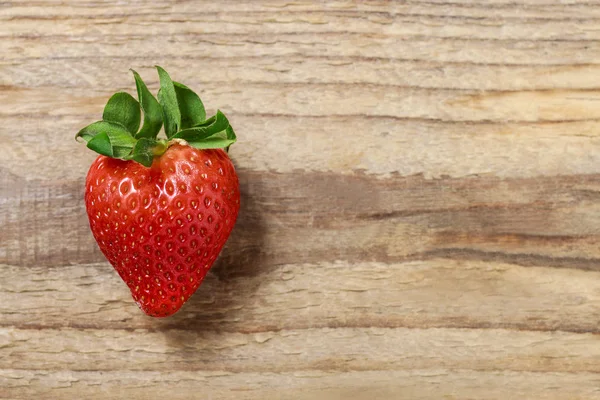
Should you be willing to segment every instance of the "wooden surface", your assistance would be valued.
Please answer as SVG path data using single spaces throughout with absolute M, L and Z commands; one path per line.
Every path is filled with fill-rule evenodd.
M 509 0 L 270 2 L 0 0 L 0 398 L 5 399 L 359 399 L 600 399 L 600 3 L 595 1 Z M 230 118 L 241 140 L 230 151 L 240 175 L 243 203 L 240 219 L 216 266 L 198 292 L 176 316 L 162 320 L 145 317 L 131 299 L 128 290 L 97 249 L 88 228 L 82 197 L 83 180 L 94 155 L 73 140 L 76 130 L 100 117 L 103 105 L 113 91 L 134 89 L 128 68 L 136 68 L 156 90 L 155 63 L 164 66 L 172 76 L 200 92 L 211 113 L 218 105 Z

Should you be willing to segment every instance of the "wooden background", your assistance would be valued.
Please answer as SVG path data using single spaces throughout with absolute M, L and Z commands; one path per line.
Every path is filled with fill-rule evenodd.
M 112 1 L 0 0 L 0 399 L 316 399 L 600 399 L 600 4 L 596 1 L 479 0 L 278 2 L 261 1 Z M 155 319 L 144 316 L 131 299 L 128 290 L 97 249 L 88 228 L 82 198 L 84 177 L 94 155 L 72 139 L 79 128 L 100 118 L 104 103 L 115 90 L 135 91 L 129 68 L 136 68 L 154 90 L 158 88 L 153 64 L 163 65 L 174 77 L 200 92 L 210 113 L 219 107 L 229 116 L 241 140 L 230 151 L 240 173 L 243 201 L 240 219 L 217 265 L 191 301 L 173 318 Z

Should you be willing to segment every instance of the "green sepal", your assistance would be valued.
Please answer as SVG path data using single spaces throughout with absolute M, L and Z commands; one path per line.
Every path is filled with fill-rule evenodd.
M 215 116 L 212 117 L 198 126 L 178 132 L 174 137 L 186 140 L 190 146 L 200 149 L 228 148 L 231 144 L 235 143 L 237 139 L 235 133 L 228 120 L 222 112 L 218 110 Z
M 110 157 L 119 158 L 125 158 L 130 154 L 136 143 L 136 139 L 133 138 L 128 130 L 123 126 L 117 123 L 105 121 L 98 121 L 84 128 L 78 133 L 76 137 L 80 137 L 87 142 L 87 147 L 99 153 Z
M 152 95 L 139 75 L 133 70 L 139 101 L 123 91 L 110 97 L 104 110 L 103 119 L 84 128 L 76 134 L 76 139 L 82 138 L 87 143 L 87 147 L 103 155 L 124 160 L 133 160 L 147 167 L 152 165 L 154 157 L 159 156 L 165 152 L 167 148 L 178 140 L 157 140 L 156 138 L 163 123 L 168 139 L 182 139 L 191 146 L 200 149 L 227 148 L 236 141 L 236 134 L 224 114 L 220 111 L 207 120 L 204 106 L 197 94 L 181 83 L 173 82 L 165 70 L 157 66 L 161 88 L 158 93 L 158 100 Z M 142 110 L 144 117 L 143 127 L 139 129 Z
M 206 114 L 204 106 L 201 100 L 197 94 L 186 86 L 177 82 L 173 82 L 176 94 L 179 109 L 181 116 L 181 124 L 179 129 L 186 129 L 194 126 L 204 121 L 206 117 Z
M 98 153 L 109 157 L 113 157 L 114 153 L 107 133 L 103 132 L 91 138 L 91 140 L 87 142 L 87 147 L 92 150 Z
M 224 147 L 226 152 L 229 152 L 229 149 L 231 145 L 237 141 L 237 137 L 232 127 L 231 126 L 227 126 L 229 127 L 226 129 L 226 138 L 232 142 L 225 147 Z
M 198 126 L 182 130 L 173 136 L 173 138 L 179 138 L 188 141 L 199 141 L 226 130 L 229 125 L 229 122 L 223 113 L 219 111 L 217 111 L 216 115 L 207 120 Z
M 228 126 L 229 122 L 227 120 L 227 119 L 223 113 L 219 110 L 217 110 L 217 113 L 213 116 L 206 120 L 193 126 L 195 127 L 193 128 L 202 127 L 206 127 L 217 123 L 218 122 L 222 125 L 224 120 Z
M 197 141 L 192 140 L 187 143 L 194 148 L 201 149 L 209 149 L 224 148 L 227 152 L 230 146 L 235 143 L 237 139 L 234 130 L 229 124 L 226 129 L 208 137 L 204 139 Z
M 120 124 L 128 130 L 132 136 L 135 135 L 139 128 L 141 116 L 140 104 L 130 94 L 123 92 L 117 92 L 109 99 L 104 109 L 102 121 L 112 122 Z
M 151 167 L 155 154 L 155 150 L 159 144 L 158 140 L 147 138 L 140 138 L 137 142 L 131 154 L 130 158 L 134 160 L 147 167 Z
M 236 140 L 227 139 L 226 137 L 223 137 L 219 134 L 206 139 L 197 142 L 193 141 L 188 142 L 189 145 L 195 148 L 200 149 L 212 149 L 223 148 L 227 150 Z
M 167 138 L 171 138 L 179 131 L 181 124 L 181 112 L 180 112 L 174 85 L 169 75 L 165 70 L 158 66 L 156 66 L 159 76 L 161 89 L 158 94 L 158 100 L 162 108 L 163 118 L 165 131 Z
M 229 125 L 226 130 L 227 139 L 235 141 L 237 141 L 237 137 L 231 125 Z
M 137 72 L 131 69 L 135 79 L 138 97 L 144 116 L 144 122 L 142 127 L 139 132 L 134 136 L 137 138 L 156 138 L 162 126 L 163 121 L 162 118 L 162 109 L 159 103 L 149 90 Z

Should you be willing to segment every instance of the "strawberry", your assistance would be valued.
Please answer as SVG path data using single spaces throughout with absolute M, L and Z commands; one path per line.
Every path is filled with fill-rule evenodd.
M 76 136 L 87 142 L 87 147 L 100 154 L 92 164 L 86 179 L 85 204 L 92 233 L 102 252 L 129 288 L 136 303 L 148 316 L 163 317 L 176 313 L 197 289 L 219 254 L 232 230 L 239 212 L 240 200 L 238 177 L 226 151 L 237 139 L 226 117 L 220 111 L 207 120 L 204 107 L 199 97 L 187 87 L 172 80 L 163 68 L 157 67 L 161 86 L 156 100 L 137 73 L 133 71 L 137 87 L 139 102 L 127 93 L 119 92 L 110 98 L 104 110 L 103 119 L 82 129 Z M 158 134 L 163 124 L 167 139 L 158 139 Z M 139 128 L 142 110 L 144 124 Z

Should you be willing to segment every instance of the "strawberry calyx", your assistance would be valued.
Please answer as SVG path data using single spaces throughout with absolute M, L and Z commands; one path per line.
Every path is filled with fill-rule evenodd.
M 163 154 L 169 146 L 175 143 L 185 143 L 197 149 L 229 148 L 236 140 L 236 135 L 228 120 L 222 112 L 218 110 L 215 115 L 207 119 L 204 106 L 198 95 L 185 85 L 172 81 L 168 73 L 162 68 L 157 66 L 160 83 L 160 88 L 155 99 L 137 72 L 132 70 L 136 84 L 138 101 L 126 92 L 117 92 L 109 99 L 104 109 L 102 119 L 83 128 L 76 134 L 76 139 L 85 141 L 90 149 L 103 155 L 124 160 L 133 160 L 147 167 L 151 166 L 154 158 Z M 163 126 L 167 139 L 158 138 L 158 134 Z M 143 125 L 141 123 L 143 112 Z

